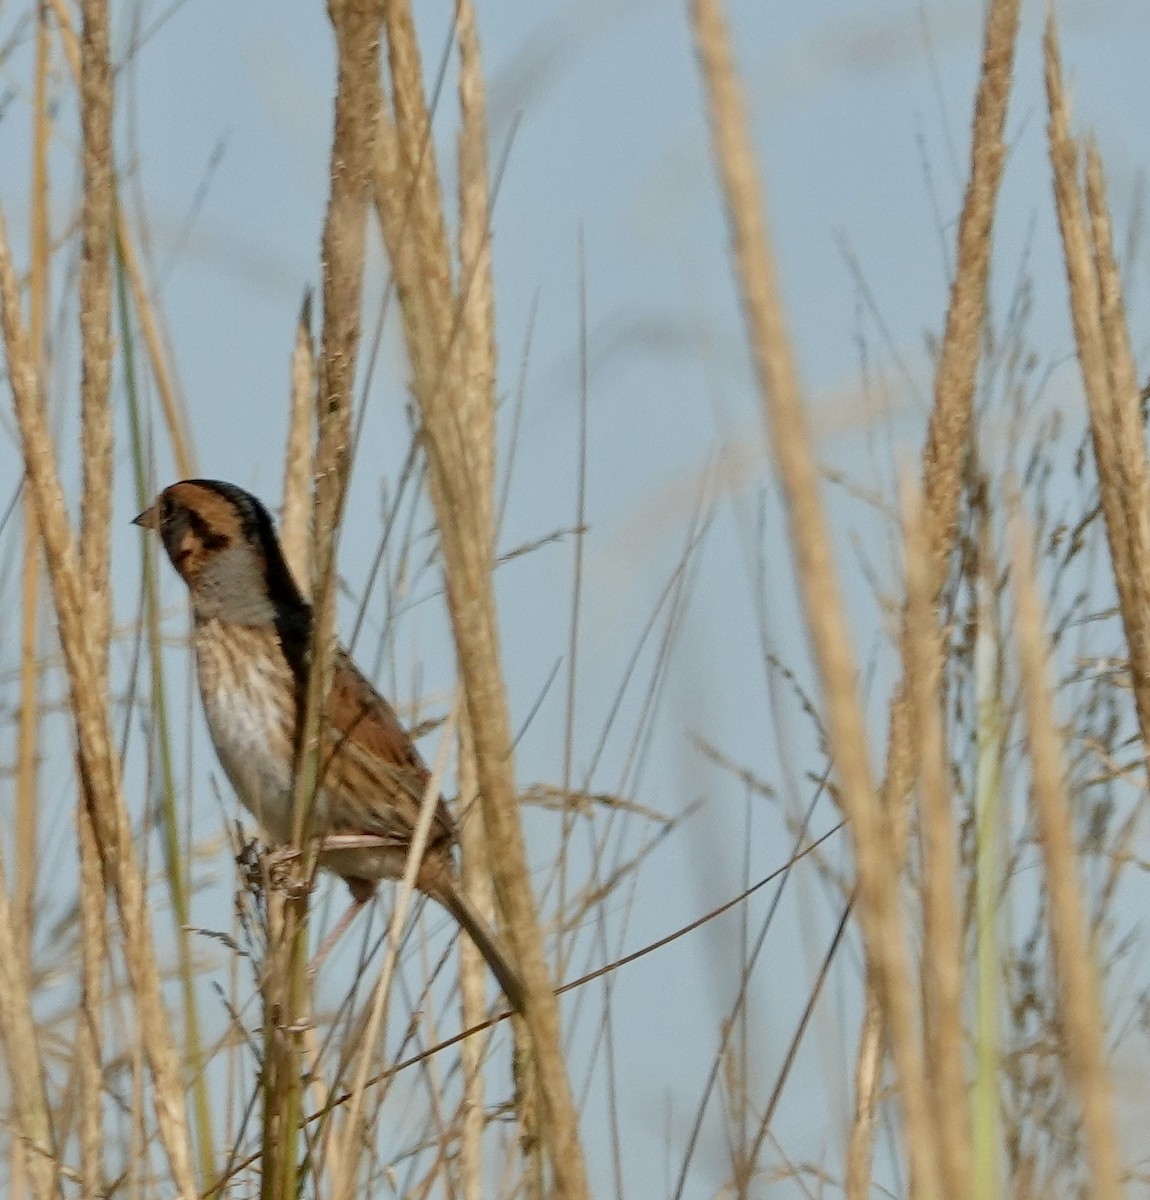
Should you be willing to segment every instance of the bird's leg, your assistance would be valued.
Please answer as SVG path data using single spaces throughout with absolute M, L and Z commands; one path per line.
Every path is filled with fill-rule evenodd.
M 301 898 L 314 889 L 314 880 L 304 878 L 300 871 L 301 861 L 301 854 L 298 848 L 288 845 L 265 850 L 262 857 L 262 867 L 267 886 L 280 892 L 289 898 L 296 899 Z
M 309 981 L 313 981 L 325 960 L 341 939 L 360 911 L 370 902 L 375 892 L 375 885 L 361 880 L 347 880 L 352 896 L 352 902 L 325 938 L 308 967 Z

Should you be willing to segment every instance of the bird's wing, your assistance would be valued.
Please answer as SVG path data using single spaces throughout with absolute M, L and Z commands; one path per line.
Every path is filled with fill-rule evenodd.
M 337 649 L 333 666 L 333 681 L 326 700 L 326 717 L 336 737 L 323 786 L 339 788 L 343 799 L 354 801 L 365 825 L 384 834 L 411 835 L 430 773 L 391 705 L 380 695 L 342 649 Z M 449 811 L 440 798 L 431 842 L 454 839 L 454 825 Z

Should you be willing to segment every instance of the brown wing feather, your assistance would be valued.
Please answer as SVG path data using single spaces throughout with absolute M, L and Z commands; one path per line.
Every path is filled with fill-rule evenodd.
M 367 832 L 377 828 L 381 835 L 411 836 L 430 773 L 392 707 L 367 680 L 341 648 L 335 655 L 333 683 L 327 698 L 325 716 L 338 738 L 328 774 L 328 785 L 339 789 L 342 798 L 355 803 Z M 432 844 L 454 841 L 454 826 L 449 810 L 440 798 L 431 839 Z
M 375 689 L 343 650 L 339 649 L 335 654 L 333 684 L 327 698 L 326 717 L 335 730 L 388 762 L 411 770 L 421 776 L 421 783 L 426 781 L 428 771 L 410 737 L 400 722 L 393 708 Z

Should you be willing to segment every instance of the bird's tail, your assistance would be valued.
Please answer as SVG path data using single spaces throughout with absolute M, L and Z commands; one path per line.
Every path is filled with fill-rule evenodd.
M 437 886 L 428 890 L 452 915 L 463 928 L 484 957 L 513 1010 L 522 1013 L 524 1006 L 524 987 L 518 972 L 511 964 L 503 945 L 489 924 L 455 882 L 455 880 L 436 880 Z

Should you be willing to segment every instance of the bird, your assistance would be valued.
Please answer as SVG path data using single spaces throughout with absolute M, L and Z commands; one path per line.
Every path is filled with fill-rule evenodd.
M 189 589 L 198 684 L 208 729 L 221 766 L 241 802 L 255 817 L 273 844 L 292 844 L 296 753 L 303 717 L 314 616 L 285 559 L 268 509 L 254 496 L 236 485 L 211 479 L 186 479 L 166 487 L 133 523 L 158 534 L 171 563 Z M 322 706 L 326 751 L 310 816 L 310 835 L 317 839 L 319 866 L 343 878 L 354 902 L 337 932 L 374 896 L 381 881 L 402 878 L 430 772 L 395 711 L 337 643 L 334 651 L 331 684 Z M 443 797 L 439 798 L 415 886 L 450 912 L 479 949 L 513 1009 L 523 1011 L 523 984 L 496 934 L 462 890 L 453 859 L 457 828 Z

